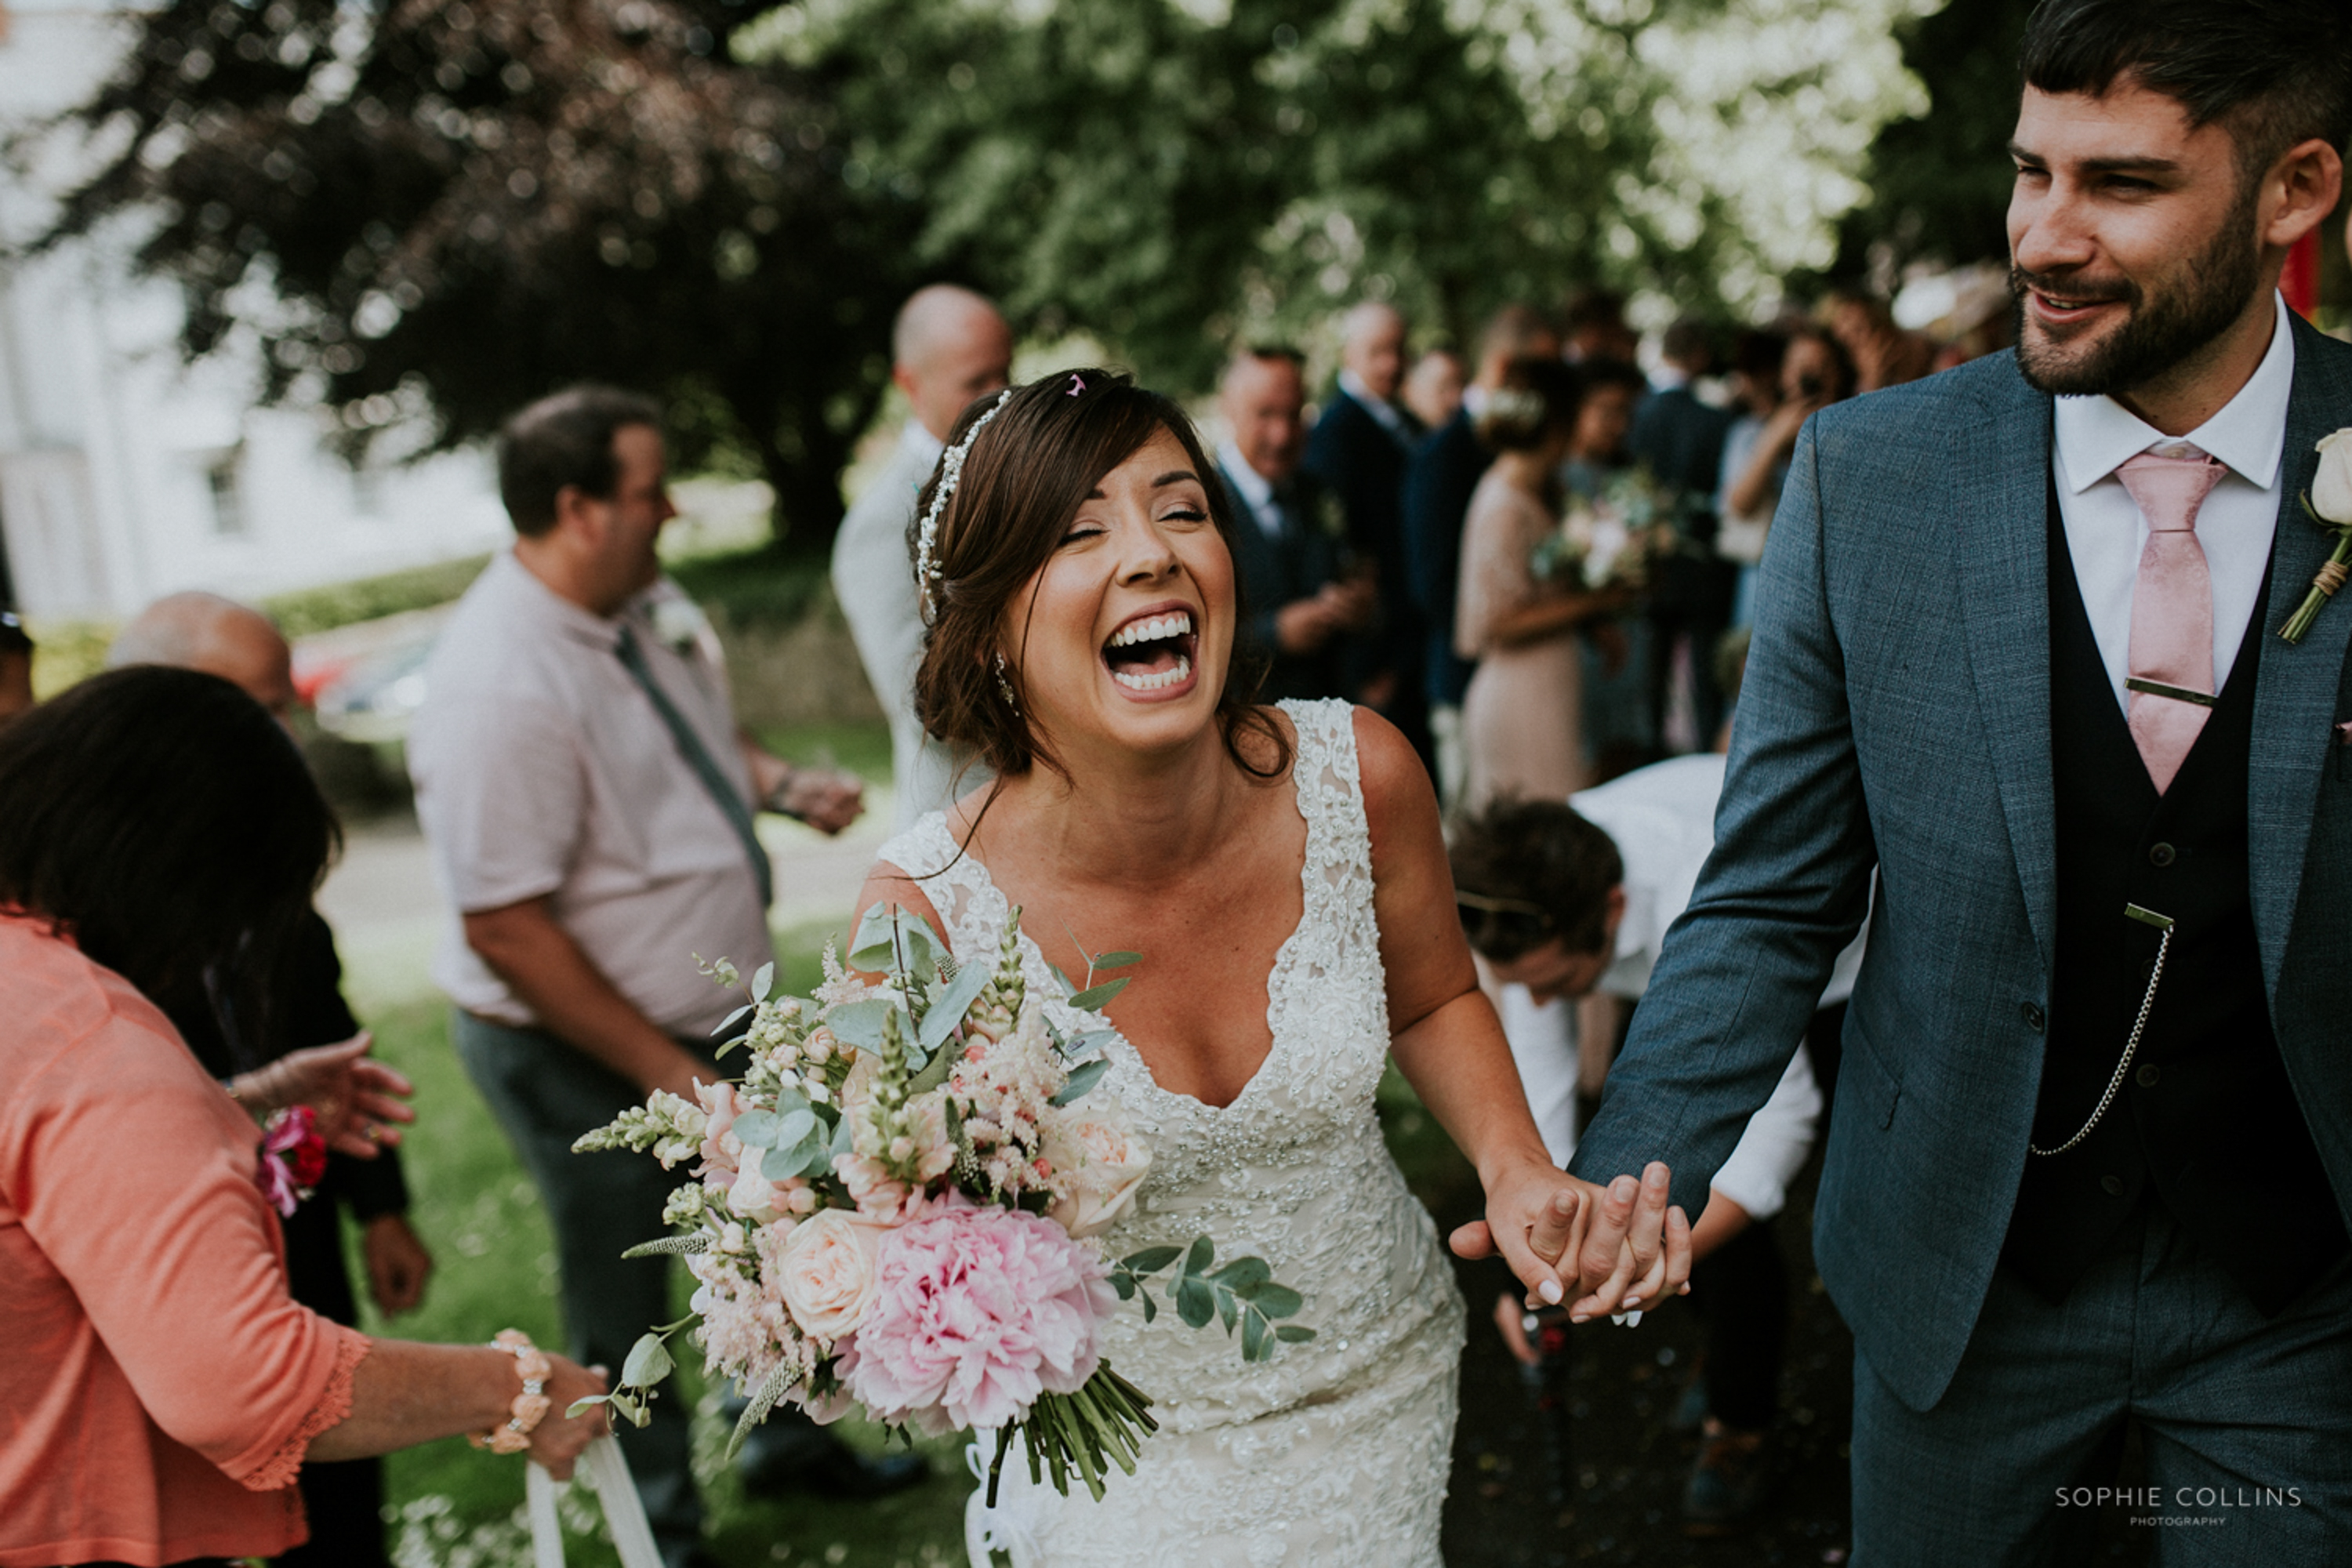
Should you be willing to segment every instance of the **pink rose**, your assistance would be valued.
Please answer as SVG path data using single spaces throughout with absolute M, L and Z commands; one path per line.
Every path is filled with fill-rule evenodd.
M 877 1258 L 876 1289 L 861 1325 L 838 1364 L 844 1384 L 878 1421 L 908 1423 L 933 1436 L 961 1428 L 993 1428 L 1022 1418 L 1042 1392 L 1075 1393 L 1099 1363 L 1099 1327 L 1118 1309 L 1105 1263 L 1049 1220 L 1015 1210 L 979 1205 L 952 1194 L 922 1216 L 884 1237 Z
M 1053 1113 L 1045 1129 L 1044 1152 L 1055 1174 L 1055 1185 L 1063 1194 L 1047 1213 L 1074 1237 L 1090 1237 L 1108 1229 L 1131 1210 L 1139 1189 L 1150 1171 L 1152 1158 L 1150 1143 L 1139 1135 L 1124 1108 L 1106 1096 L 1096 1095 L 1069 1110 Z
M 780 1250 L 777 1271 L 779 1290 L 795 1323 L 811 1338 L 837 1342 L 856 1331 L 876 1290 L 876 1258 L 883 1235 L 881 1228 L 842 1209 L 824 1209 L 794 1226 Z
M 696 1092 L 708 1119 L 700 1151 L 702 1168 L 697 1174 L 725 1173 L 730 1175 L 737 1170 L 741 1152 L 740 1142 L 730 1137 L 732 1124 L 744 1109 L 732 1083 L 704 1084 L 696 1079 Z

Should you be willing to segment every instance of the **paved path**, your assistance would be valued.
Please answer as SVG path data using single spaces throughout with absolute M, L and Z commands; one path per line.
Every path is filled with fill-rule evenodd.
M 319 907 L 335 930 L 352 997 L 362 1012 L 432 994 L 428 962 L 446 922 L 446 904 L 426 845 L 412 816 L 403 815 L 352 826 L 342 856 L 320 894 Z M 829 839 L 795 823 L 763 817 L 760 828 L 775 870 L 776 901 L 771 912 L 772 926 L 781 931 L 827 921 L 846 929 L 858 890 L 880 845 L 887 836 L 890 806 L 887 790 L 869 790 L 867 816 L 836 839 Z

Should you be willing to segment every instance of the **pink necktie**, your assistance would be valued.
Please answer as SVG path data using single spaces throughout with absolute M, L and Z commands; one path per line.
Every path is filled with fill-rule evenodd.
M 2205 723 L 2213 702 L 2213 632 L 2210 577 L 2207 558 L 2194 532 L 2198 510 L 2225 469 L 2207 455 L 2168 456 L 2149 452 L 2122 463 L 2117 475 L 2151 529 L 2138 563 L 2134 594 L 2127 659 L 2128 727 L 2159 795 L 2168 789 Z

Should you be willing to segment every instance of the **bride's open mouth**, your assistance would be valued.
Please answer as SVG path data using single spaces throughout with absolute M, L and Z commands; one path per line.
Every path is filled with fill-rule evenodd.
M 1101 657 L 1113 680 L 1128 692 L 1141 698 L 1176 693 L 1190 685 L 1197 664 L 1198 637 L 1192 611 L 1181 605 L 1144 611 L 1124 622 L 1105 643 Z

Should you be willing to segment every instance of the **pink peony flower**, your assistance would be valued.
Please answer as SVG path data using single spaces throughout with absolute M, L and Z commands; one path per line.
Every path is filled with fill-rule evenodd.
M 1048 1219 L 950 1195 L 923 1215 L 884 1237 L 877 1261 L 876 1292 L 838 1367 L 844 1384 L 878 1420 L 908 1423 L 932 1436 L 963 1428 L 993 1428 L 1021 1418 L 1042 1392 L 1074 1393 L 1099 1364 L 1099 1328 L 1118 1308 L 1105 1263 Z

